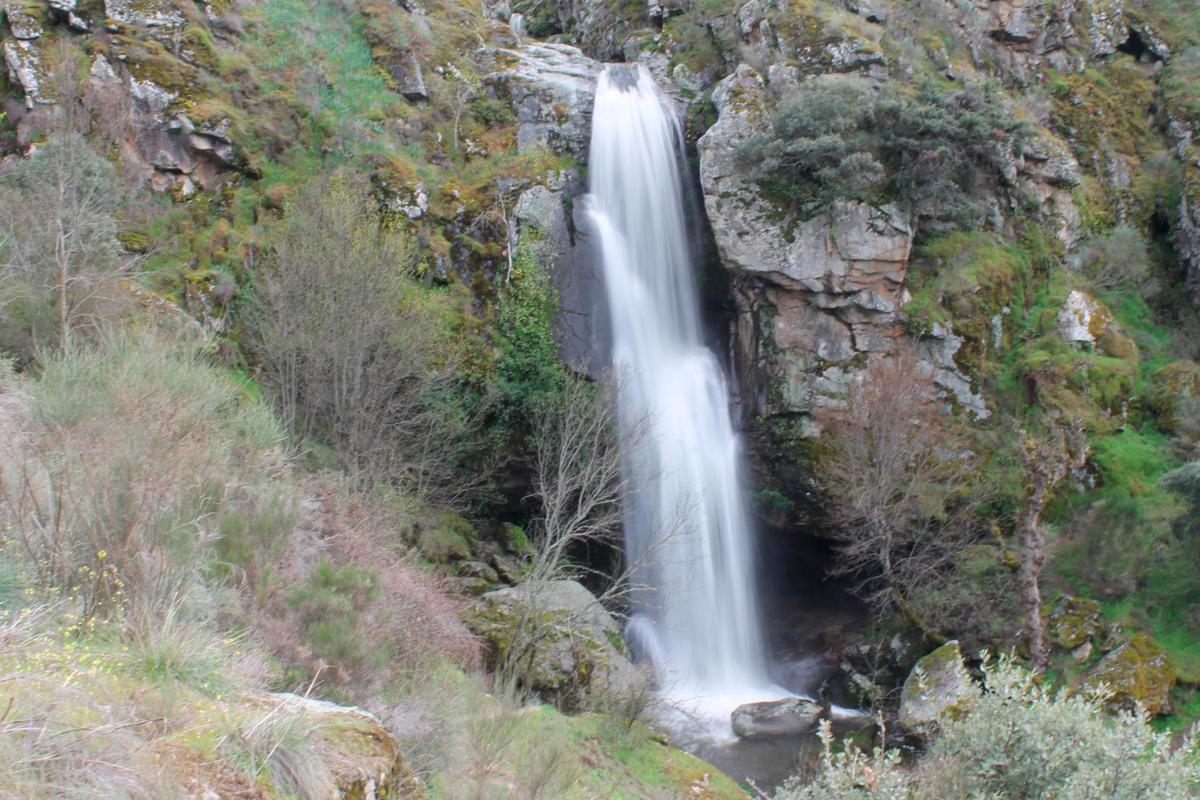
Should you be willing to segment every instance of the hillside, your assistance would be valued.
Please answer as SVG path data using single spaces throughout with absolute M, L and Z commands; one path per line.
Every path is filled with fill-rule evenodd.
M 1200 11 L 1186 0 L 266 0 L 6 0 L 0 90 L 0 713 L 0 797 L 748 797 L 751 777 L 802 774 L 776 797 L 1104 797 L 1098 764 L 1123 747 L 1149 784 L 1196 796 L 1195 756 L 1182 738 L 1200 715 Z M 653 420 L 632 418 L 611 276 L 612 234 L 597 222 L 592 132 L 599 79 L 617 61 L 650 78 L 679 127 L 683 210 L 704 341 L 728 383 L 732 464 L 745 455 L 757 604 L 772 681 L 821 707 L 787 756 L 696 742 L 664 691 L 665 673 L 637 620 L 655 616 L 629 530 L 656 526 L 638 509 L 701 452 L 636 473 Z M 992 785 L 963 767 L 1007 723 L 1062 744 L 1054 717 L 1071 719 L 1095 741 L 1054 789 Z M 956 688 L 929 724 L 913 721 L 912 682 L 930 668 Z M 863 709 L 854 745 L 821 747 L 811 729 L 843 706 Z M 900 742 L 926 757 L 910 763 L 886 748 Z M 1030 712 L 1015 722 L 997 695 Z

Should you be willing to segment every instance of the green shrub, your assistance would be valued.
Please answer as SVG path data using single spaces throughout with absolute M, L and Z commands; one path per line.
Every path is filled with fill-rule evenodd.
M 1143 716 L 1126 713 L 1106 715 L 1102 697 L 1050 691 L 1039 676 L 1006 659 L 984 665 L 985 687 L 975 689 L 970 713 L 944 722 L 925 756 L 912 768 L 902 764 L 899 751 L 878 749 L 868 755 L 851 748 L 835 753 L 827 723 L 821 734 L 826 748 L 815 780 L 806 785 L 796 780 L 776 795 L 776 800 L 958 800 L 962 798 L 1040 798 L 1044 800 L 1130 800 L 1146 797 L 1180 800 L 1194 798 L 1200 786 L 1200 761 L 1192 739 L 1175 748 L 1169 735 L 1155 732 Z
M 304 638 L 319 658 L 346 669 L 357 669 L 375 664 L 387 656 L 374 642 L 362 637 L 355 623 L 360 614 L 379 597 L 378 581 L 374 575 L 348 564 L 338 565 L 323 560 L 311 574 L 305 584 L 294 590 L 287 601 L 298 614 Z
M 770 132 L 749 138 L 739 149 L 738 160 L 751 177 L 810 216 L 840 197 L 873 203 L 898 202 L 918 218 L 936 226 L 972 226 L 982 219 L 983 210 L 976 200 L 985 184 L 996 179 L 1011 151 L 1019 153 L 1028 134 L 1026 124 L 1015 121 L 1002 102 L 1000 92 L 993 84 L 949 89 L 925 80 L 913 96 L 890 84 L 877 88 L 863 78 L 843 75 L 822 75 L 807 81 L 778 107 Z
M 502 426 L 513 432 L 526 430 L 540 405 L 561 393 L 566 372 L 559 357 L 554 335 L 558 306 L 557 294 L 533 246 L 523 246 L 516 253 L 510 282 L 500 293 L 494 336 L 496 360 L 492 370 L 489 393 L 492 408 Z

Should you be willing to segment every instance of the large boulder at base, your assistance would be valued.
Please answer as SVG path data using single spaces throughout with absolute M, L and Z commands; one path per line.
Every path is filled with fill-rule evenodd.
M 913 732 L 925 732 L 942 720 L 956 718 L 968 709 L 977 690 L 964 666 L 958 641 L 950 641 L 919 660 L 903 684 L 898 720 L 903 727 Z
M 1052 645 L 1059 648 L 1072 650 L 1079 647 L 1100 632 L 1100 606 L 1097 601 L 1069 596 L 1062 596 L 1054 604 L 1045 618 L 1045 626 L 1046 636 Z
M 1102 684 L 1108 692 L 1109 708 L 1130 710 L 1140 703 L 1152 716 L 1165 714 L 1171 711 L 1170 694 L 1177 679 L 1177 675 L 1166 654 L 1156 642 L 1145 634 L 1135 634 L 1125 643 L 1105 655 L 1084 678 L 1083 687 L 1087 689 L 1098 689 Z
M 527 688 L 566 708 L 576 707 L 590 695 L 598 692 L 611 696 L 631 695 L 645 691 L 645 677 L 624 655 L 620 628 L 614 619 L 585 587 L 575 581 L 559 580 L 544 582 L 533 582 L 484 594 L 467 615 L 467 625 L 488 643 L 492 665 L 501 663 L 510 656 L 516 656 L 517 679 Z
M 803 734 L 814 730 L 822 715 L 822 707 L 815 700 L 800 696 L 781 700 L 751 703 L 739 706 L 731 714 L 732 727 L 737 736 L 747 739 L 758 739 Z

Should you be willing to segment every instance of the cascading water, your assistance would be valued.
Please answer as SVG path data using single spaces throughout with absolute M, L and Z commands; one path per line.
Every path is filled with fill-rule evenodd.
M 698 708 L 725 715 L 736 703 L 763 699 L 770 690 L 757 617 L 753 579 L 751 531 L 740 473 L 740 445 L 729 415 L 727 387 L 715 358 L 703 344 L 684 210 L 680 158 L 682 143 L 680 127 L 648 72 L 640 66 L 611 65 L 598 77 L 591 144 L 589 215 L 600 241 L 613 336 L 613 366 L 618 379 L 627 478 L 634 489 L 626 504 L 625 539 L 636 587 L 635 613 L 626 635 L 651 659 L 668 694 L 695 699 Z

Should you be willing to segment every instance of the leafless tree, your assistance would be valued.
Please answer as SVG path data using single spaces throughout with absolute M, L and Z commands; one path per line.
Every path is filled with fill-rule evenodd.
M 1016 572 L 1024 620 L 1024 633 L 1031 663 L 1036 669 L 1045 669 L 1049 657 L 1040 612 L 1041 606 L 1040 577 L 1046 554 L 1046 536 L 1042 515 L 1055 490 L 1072 470 L 1081 469 L 1086 462 L 1089 451 L 1080 421 L 1074 419 L 1066 429 L 1059 423 L 1051 422 L 1047 436 L 1038 439 L 1021 430 L 1021 455 L 1028 481 L 1026 499 L 1017 519 L 1018 550 Z
M 56 133 L 34 153 L 11 170 L 0 184 L 0 229 L 8 232 L 0 245 L 0 262 L 10 294 L 6 310 L 14 334 L 25 340 L 16 349 L 31 353 L 36 347 L 51 343 L 68 347 L 74 331 L 98 321 L 101 302 L 132 265 L 116 238 L 116 198 L 114 172 L 110 164 L 94 152 L 79 133 Z
M 582 378 L 568 377 L 561 395 L 542 404 L 535 412 L 532 434 L 535 443 L 532 498 L 538 508 L 530 531 L 532 548 L 521 590 L 526 596 L 512 621 L 512 645 L 503 655 L 495 671 L 498 679 L 509 691 L 519 691 L 520 678 L 545 641 L 576 620 L 569 615 L 547 615 L 540 597 L 556 581 L 589 577 L 605 585 L 595 603 L 609 609 L 625 603 L 632 592 L 645 588 L 635 586 L 634 576 L 662 542 L 676 532 L 666 524 L 637 562 L 628 562 L 605 575 L 570 558 L 582 548 L 617 544 L 622 533 L 623 504 L 637 489 L 623 471 L 622 450 L 636 446 L 646 434 L 645 422 L 622 423 L 618 417 L 616 380 L 608 378 L 594 384 Z M 628 714 L 632 703 L 642 711 L 652 700 L 645 686 L 605 687 L 593 682 L 589 692 L 606 691 L 604 702 Z M 594 609 L 578 612 L 586 618 Z
M 829 454 L 819 462 L 820 477 L 832 504 L 832 515 L 841 540 L 837 572 L 866 577 L 859 589 L 879 610 L 893 605 L 933 641 L 943 638 L 914 602 L 915 590 L 937 582 L 974 538 L 973 512 L 982 497 L 971 484 L 980 460 L 956 441 L 933 394 L 933 386 L 914 357 L 901 356 L 874 364 L 850 385 L 846 410 L 825 415 L 829 436 Z
M 394 482 L 428 500 L 454 505 L 476 487 L 457 467 L 474 438 L 475 421 L 443 399 L 452 382 L 456 363 L 449 335 L 414 278 L 415 258 L 405 229 L 380 218 L 365 185 L 343 174 L 314 181 L 298 190 L 275 232 L 273 261 L 256 275 L 256 301 L 248 316 L 250 339 L 265 382 L 274 390 L 284 421 L 300 439 L 313 438 L 329 444 L 350 473 Z

